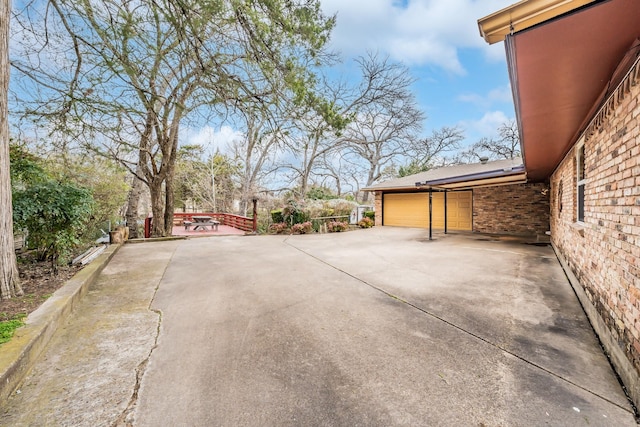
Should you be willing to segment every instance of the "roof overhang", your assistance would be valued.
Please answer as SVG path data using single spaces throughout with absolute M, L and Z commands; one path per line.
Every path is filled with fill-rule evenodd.
M 479 20 L 478 23 L 480 34 L 490 45 L 504 40 L 506 36 L 534 26 L 593 2 L 596 0 L 523 0 L 513 5 L 503 9 Z
M 364 188 L 363 191 L 381 191 L 426 190 L 457 190 L 503 185 L 521 184 L 527 182 L 527 175 L 523 166 L 512 167 L 514 168 L 496 170 L 473 174 L 449 177 L 441 179 L 417 182 L 413 185 L 383 187 L 379 186 L 372 188 Z
M 435 185 L 431 186 L 431 188 L 439 190 L 463 190 L 484 187 L 490 187 L 506 185 L 523 184 L 528 182 L 526 173 L 522 173 L 517 175 L 513 175 L 508 177 L 498 177 L 472 181 L 465 181 Z
M 487 39 L 506 37 L 507 58 L 525 166 L 530 181 L 541 181 L 547 179 L 577 141 L 602 102 L 617 70 L 635 39 L 640 37 L 640 0 L 572 1 L 555 1 L 527 0 L 516 4 L 479 21 L 482 34 Z M 514 32 L 505 32 L 504 25 L 517 17 L 522 28 L 514 26 Z M 544 13 L 541 8 L 544 2 L 556 7 Z M 560 16 L 553 17 L 553 13 L 563 13 L 563 7 L 569 8 Z
M 422 189 L 455 190 L 501 185 L 507 185 L 523 183 L 527 183 L 527 175 L 523 166 L 513 168 L 490 171 L 476 174 L 459 176 L 443 179 L 420 182 L 416 182 L 415 186 Z

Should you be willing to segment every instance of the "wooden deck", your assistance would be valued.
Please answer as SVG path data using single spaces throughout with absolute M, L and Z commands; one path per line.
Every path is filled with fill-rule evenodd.
M 233 214 L 221 213 L 195 212 L 193 213 L 174 213 L 174 224 L 172 230 L 172 236 L 191 236 L 195 237 L 199 236 L 230 235 L 238 235 L 253 234 L 256 228 L 256 224 L 253 218 L 249 218 Z M 186 230 L 184 224 L 185 220 L 193 223 L 193 216 L 206 216 L 219 223 L 217 231 L 210 228 L 194 230 L 194 226 Z M 150 237 L 152 218 L 150 217 L 145 219 L 145 229 L 144 234 L 146 238 Z
M 220 224 L 218 227 L 218 230 L 212 230 L 211 227 L 207 227 L 206 230 L 199 229 L 194 231 L 192 226 L 190 230 L 185 230 L 185 227 L 183 225 L 177 226 L 172 227 L 172 236 L 185 236 L 200 237 L 211 236 L 244 235 L 248 233 L 244 231 L 233 227 Z

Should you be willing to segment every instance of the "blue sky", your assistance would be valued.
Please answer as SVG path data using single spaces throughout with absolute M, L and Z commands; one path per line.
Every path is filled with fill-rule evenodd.
M 477 23 L 478 19 L 513 4 L 515 0 L 327 0 L 321 0 L 324 12 L 331 15 L 337 12 L 337 24 L 331 40 L 331 47 L 340 52 L 348 67 L 353 58 L 365 54 L 367 50 L 376 51 L 408 66 L 417 81 L 414 87 L 418 102 L 427 115 L 424 130 L 425 135 L 443 126 L 461 126 L 465 131 L 468 143 L 472 143 L 484 136 L 491 136 L 502 122 L 515 116 L 505 57 L 503 43 L 490 46 L 480 37 Z
M 424 136 L 444 126 L 458 126 L 465 131 L 466 138 L 465 145 L 471 144 L 482 138 L 494 135 L 499 125 L 514 117 L 514 108 L 508 76 L 503 42 L 490 46 L 479 35 L 477 20 L 516 2 L 516 0 L 320 0 L 325 15 L 337 15 L 337 23 L 330 42 L 330 48 L 340 53 L 344 61 L 341 72 L 358 76 L 357 67 L 353 59 L 372 51 L 408 66 L 417 81 L 414 88 L 417 99 L 427 118 L 424 124 Z M 224 126 L 216 129 L 208 127 L 188 132 L 187 139 L 192 143 L 203 143 L 213 140 L 215 145 L 221 147 L 238 135 L 231 127 Z

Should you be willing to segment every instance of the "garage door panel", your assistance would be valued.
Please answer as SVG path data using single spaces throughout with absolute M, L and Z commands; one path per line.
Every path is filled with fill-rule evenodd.
M 429 202 L 428 193 L 399 193 L 397 194 L 385 194 L 383 202 L 383 225 L 429 228 Z M 472 192 L 468 191 L 447 193 L 447 228 L 453 230 L 472 230 Z M 437 192 L 432 194 L 432 202 L 433 228 L 444 229 L 444 193 Z
M 384 194 L 383 220 L 384 225 L 413 227 L 428 227 L 428 195 L 421 193 L 416 193 L 412 194 Z

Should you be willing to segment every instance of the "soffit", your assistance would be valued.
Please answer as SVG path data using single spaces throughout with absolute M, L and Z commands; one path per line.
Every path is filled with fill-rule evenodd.
M 610 0 L 597 3 L 551 21 L 507 37 L 507 53 L 525 164 L 529 179 L 536 181 L 547 179 L 578 138 L 584 129 L 595 104 L 605 90 L 615 70 L 634 40 L 640 36 L 640 0 Z

